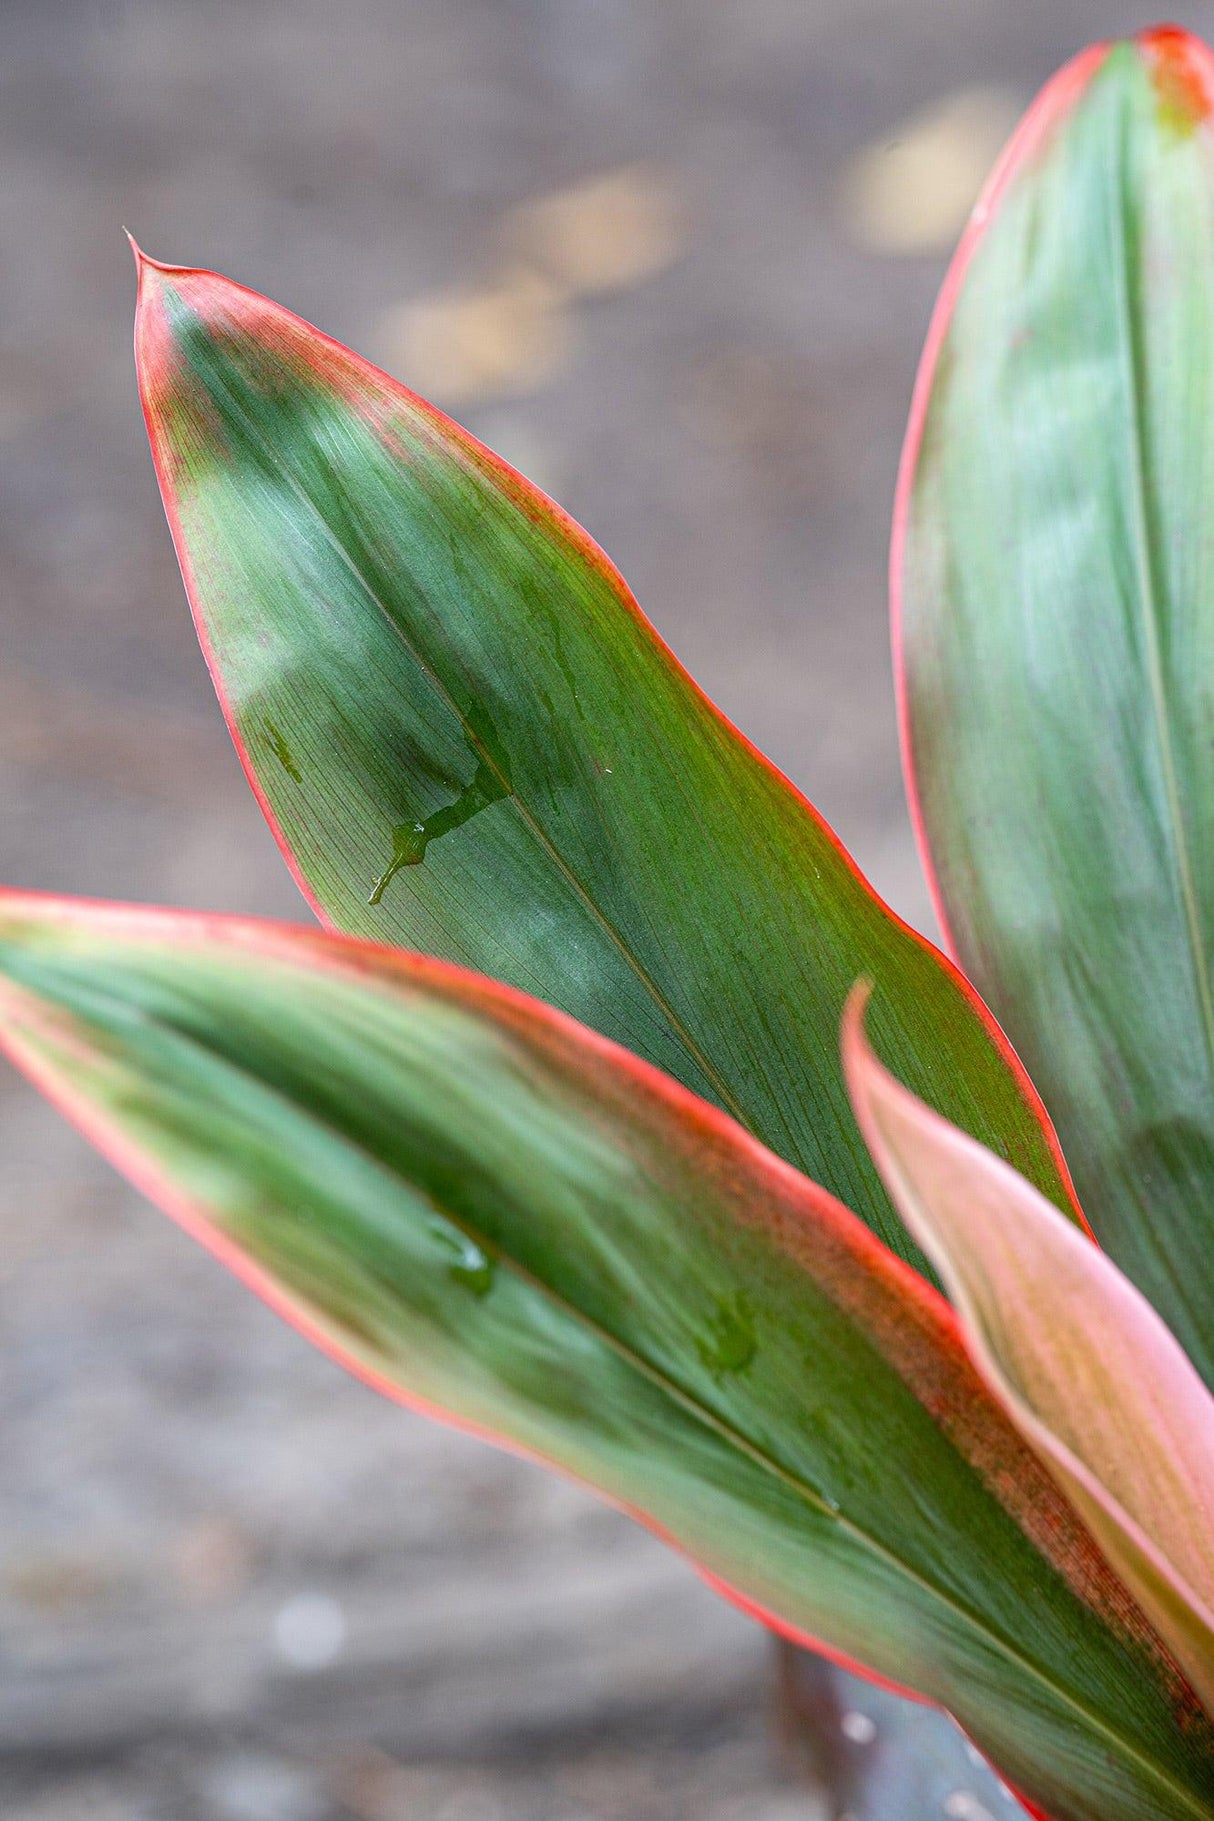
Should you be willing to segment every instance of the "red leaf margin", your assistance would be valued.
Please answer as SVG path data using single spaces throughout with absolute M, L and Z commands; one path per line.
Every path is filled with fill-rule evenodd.
M 519 1028 L 533 1029 L 537 1012 L 555 1033 L 577 1041 L 693 1117 L 708 1136 L 743 1142 L 785 1175 L 812 1189 L 825 1218 L 838 1224 L 852 1243 L 902 1282 L 908 1297 L 935 1316 L 945 1330 L 956 1330 L 956 1319 L 945 1298 L 879 1241 L 869 1228 L 833 1197 L 753 1139 L 730 1116 L 634 1054 L 545 1003 L 451 963 L 339 933 L 316 933 L 302 926 L 241 918 L 219 913 L 166 912 L 155 908 L 0 887 L 0 929 L 5 912 L 26 907 L 43 921 L 71 923 L 75 913 L 130 928 L 145 925 L 149 934 L 188 944 L 192 938 L 224 940 L 265 951 L 268 939 L 284 958 L 298 962 L 304 950 L 318 970 L 343 975 L 360 972 L 358 961 L 398 961 L 402 977 L 457 989 L 461 1005 L 481 1000 Z M 69 1088 L 0 1021 L 0 1050 L 63 1118 L 121 1175 L 311 1346 L 362 1384 L 400 1406 L 578 1485 L 643 1527 L 690 1565 L 719 1595 L 776 1634 L 901 1697 L 931 1706 L 921 1695 L 870 1670 L 855 1659 L 779 1618 L 700 1566 L 668 1531 L 641 1509 L 606 1493 L 553 1459 L 412 1393 L 347 1349 L 238 1246 L 143 1151 L 85 1098 Z M 24 990 L 0 980 L 0 1003 L 19 1002 L 28 1021 L 39 1022 L 39 1012 Z M 964 1359 L 958 1330 L 955 1348 Z
M 816 1280 L 856 1324 L 1073 1592 L 1113 1628 L 1131 1634 L 1157 1655 L 1158 1642 L 1047 1475 L 987 1394 L 969 1360 L 957 1316 L 945 1298 L 883 1244 L 865 1223 L 826 1190 L 762 1145 L 728 1114 L 626 1049 L 541 1000 L 449 962 L 349 936 L 216 913 L 172 911 L 0 887 L 0 933 L 7 917 L 141 936 L 167 947 L 209 943 L 364 982 L 389 974 L 479 1012 L 530 1042 L 558 1069 L 569 1054 L 598 1062 L 704 1140 L 706 1169 L 717 1159 L 748 1158 L 799 1206 L 781 1221 L 767 1218 L 767 1231 L 796 1266 L 798 1248 L 812 1261 Z M 213 1225 L 203 1211 L 101 1113 L 63 1085 L 0 1019 L 0 1049 L 105 1158 L 292 1327 L 355 1377 L 397 1402 L 572 1478 L 567 1469 L 408 1393 L 340 1345 Z M 883 1678 L 722 1585 L 729 1599 L 782 1635 L 880 1683 Z M 0 1005 L 6 997 L 34 1022 L 49 1022 L 38 1001 L 19 986 L 0 981 Z M 681 1554 L 685 1553 L 642 1510 L 610 1500 Z M 894 1315 L 908 1330 L 900 1345 L 891 1329 Z M 884 1681 L 895 1692 L 918 1699 L 913 1690 Z M 863 1286 L 860 1295 L 845 1281 L 848 1270 Z
M 294 313 L 248 287 L 208 270 L 154 261 L 128 233 L 138 272 L 135 354 L 141 404 L 160 491 L 203 656 L 246 779 L 295 882 L 323 928 L 341 933 L 311 892 L 262 787 L 227 696 L 221 668 L 202 613 L 165 450 L 157 432 L 156 385 L 170 373 L 173 348 L 163 309 L 162 288 L 170 280 L 180 292 L 189 280 L 192 305 L 205 320 L 207 302 L 237 319 L 249 334 L 275 332 L 308 371 L 350 393 L 352 406 L 365 405 L 367 392 L 386 392 L 401 398 L 478 469 L 494 480 L 529 519 L 550 524 L 589 566 L 605 577 L 621 607 L 638 625 L 701 708 L 786 792 L 829 842 L 848 874 L 897 930 L 933 959 L 968 1003 L 1011 1076 L 1022 1101 L 1041 1131 L 1078 1226 L 1091 1233 L 1050 1115 L 1009 1039 L 957 963 L 890 908 L 874 889 L 838 836 L 805 795 L 710 699 L 648 619 L 610 557 L 563 508 L 452 419 L 384 371 Z

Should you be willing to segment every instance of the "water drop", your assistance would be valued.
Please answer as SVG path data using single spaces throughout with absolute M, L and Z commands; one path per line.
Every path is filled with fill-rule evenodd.
M 710 1322 L 708 1340 L 697 1341 L 697 1350 L 704 1366 L 717 1377 L 745 1371 L 752 1363 L 757 1347 L 753 1311 L 745 1293 L 737 1292 L 732 1298 L 719 1300 Z
M 399 824 L 392 830 L 393 850 L 391 859 L 385 870 L 375 882 L 368 901 L 372 905 L 378 905 L 391 881 L 402 868 L 422 863 L 428 838 L 426 824 L 421 822 L 409 824 Z
M 429 844 L 466 823 L 486 807 L 513 794 L 505 751 L 481 707 L 471 709 L 465 718 L 465 736 L 476 763 L 473 775 L 454 800 L 424 820 L 397 824 L 392 831 L 393 852 L 384 871 L 374 883 L 368 902 L 373 906 L 381 903 L 388 886 L 403 868 L 423 864 Z
M 840 1723 L 840 1728 L 846 1738 L 856 1744 L 871 1744 L 876 1737 L 878 1728 L 871 1717 L 857 1710 L 852 1710 L 843 1714 Z
M 496 1273 L 496 1262 L 471 1239 L 456 1228 L 435 1222 L 430 1229 L 431 1235 L 453 1258 L 447 1266 L 448 1276 L 456 1283 L 478 1297 L 486 1295 L 492 1287 Z

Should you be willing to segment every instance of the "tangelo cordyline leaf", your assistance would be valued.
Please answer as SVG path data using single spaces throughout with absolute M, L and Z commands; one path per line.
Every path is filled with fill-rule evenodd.
M 957 1308 L 968 1347 L 986 1381 L 1082 1515 L 1114 1567 L 1151 1616 L 1214 1715 L 1214 1401 L 1177 1341 L 1144 1297 L 1086 1235 L 1065 1219 L 1019 1174 L 917 1100 L 876 1060 L 863 1035 L 864 992 L 855 993 L 845 1015 L 843 1061 L 862 1130 L 902 1215 L 936 1266 Z
M 701 695 L 653 631 L 607 558 L 551 501 L 414 394 L 274 303 L 214 274 L 141 261 L 136 347 L 150 440 L 200 635 L 247 773 L 306 893 L 328 924 L 466 964 L 540 996 L 629 1047 L 734 1115 L 766 1144 L 837 1194 L 893 1247 L 923 1266 L 857 1136 L 838 1068 L 837 1025 L 850 983 L 863 973 L 879 982 L 881 1044 L 915 1088 L 1014 1163 L 1063 1208 L 1074 1208 L 1052 1131 L 1016 1059 L 965 982 L 879 902 L 814 812 Z
M 966 1357 L 949 1305 L 838 1203 L 681 1085 L 544 1005 L 448 965 L 318 932 L 10 894 L 0 895 L 0 1031 L 7 1051 L 129 1175 L 294 1322 L 381 1389 L 560 1466 L 643 1518 L 748 1608 L 950 1708 L 1010 1781 L 1057 1821 L 1188 1821 L 1214 1814 L 1214 1750 L 1197 1699 Z
M 1099 1240 L 1162 1313 L 1210 1385 L 1214 1382 L 1214 431 L 1214 57 L 1179 30 L 1088 51 L 1051 82 L 1021 127 L 976 214 L 939 301 L 918 383 L 899 490 L 892 568 L 907 772 L 943 924 L 963 965 L 1005 1026 L 1045 1096 Z

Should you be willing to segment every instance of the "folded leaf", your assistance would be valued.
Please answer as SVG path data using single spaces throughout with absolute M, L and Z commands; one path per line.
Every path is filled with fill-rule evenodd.
M 1115 1264 L 1015 1171 L 917 1100 L 878 1063 L 863 1035 L 864 993 L 854 995 L 845 1018 L 843 1057 L 861 1128 L 903 1217 L 939 1270 L 959 1313 L 967 1347 L 986 1381 L 1083 1517 L 1110 1561 L 1168 1642 L 1210 1711 L 1214 1714 L 1214 1400 L 1166 1325 Z
M 442 964 L 302 930 L 8 895 L 0 897 L 0 1029 L 9 1052 L 131 1177 L 311 1335 L 381 1388 L 554 1463 L 641 1515 L 744 1603 L 950 1708 L 1004 1773 L 1059 1821 L 1133 1821 L 1214 1813 L 1214 1753 L 1194 1698 L 1048 1478 L 968 1364 L 948 1305 L 835 1201 L 673 1081 L 545 1006 Z
M 1168 29 L 1088 52 L 1053 81 L 1027 118 L 977 211 L 942 294 L 920 374 L 901 478 L 892 569 L 900 641 L 906 763 L 945 925 L 960 961 L 1007 1029 L 1049 1105 L 1098 1238 L 1166 1318 L 1210 1385 L 1214 1380 L 1214 748 L 1211 730 L 1214 625 L 1214 58 L 1187 34 Z
M 605 555 L 543 495 L 412 393 L 274 304 L 216 275 L 141 261 L 137 350 L 149 435 L 203 645 L 251 781 L 309 897 L 329 924 L 460 961 L 538 995 L 626 1045 L 730 1112 L 773 1149 L 839 1195 L 889 1243 L 922 1266 L 857 1136 L 838 1067 L 837 1025 L 850 983 L 864 973 L 881 983 L 882 1039 L 910 1081 L 1068 1208 L 1064 1167 L 1034 1091 L 971 989 L 877 900 L 816 814 L 704 699 L 653 631 Z

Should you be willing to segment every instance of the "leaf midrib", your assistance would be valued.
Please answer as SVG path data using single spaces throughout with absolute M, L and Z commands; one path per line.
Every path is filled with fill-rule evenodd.
M 1210 1821 L 1211 1810 L 1160 1766 L 1052 1677 L 981 1616 L 908 1563 L 841 1510 L 836 1510 L 814 1487 L 671 1378 L 668 1373 L 503 1249 L 500 1243 L 479 1230 L 354 1137 L 205 1038 L 141 1009 L 139 1019 L 253 1084 L 330 1138 L 345 1146 L 411 1192 L 420 1195 L 470 1241 L 548 1301 L 577 1326 L 583 1328 L 711 1432 L 779 1482 L 803 1502 L 847 1531 L 862 1547 L 886 1563 L 1075 1713 L 1089 1730 L 1103 1736 L 1115 1750 L 1139 1766 L 1147 1779 L 1168 1796 L 1176 1798 L 1196 1821 Z M 363 975 L 350 975 L 351 985 L 366 987 Z M 114 1005 L 129 1011 L 118 998 Z

